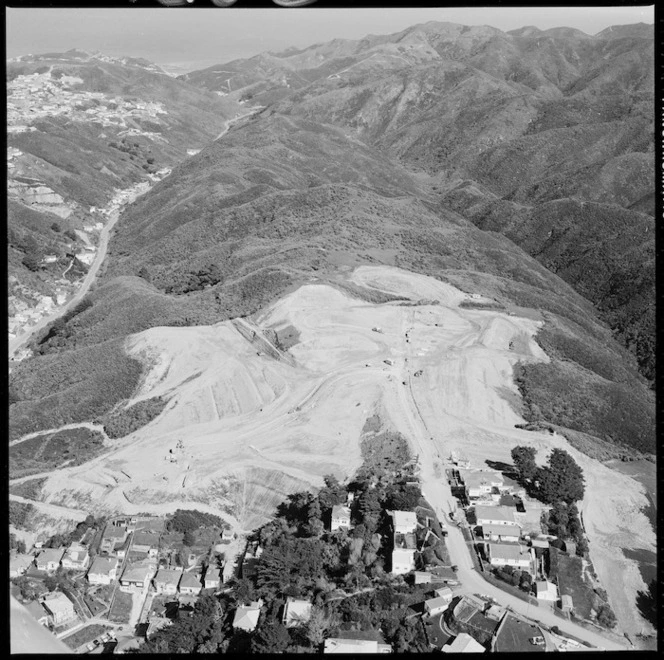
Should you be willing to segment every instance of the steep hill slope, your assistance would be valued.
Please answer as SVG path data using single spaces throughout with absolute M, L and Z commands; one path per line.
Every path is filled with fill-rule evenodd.
M 641 213 L 654 214 L 654 132 L 653 116 L 654 68 L 652 28 L 644 25 L 612 27 L 593 37 L 577 30 L 525 28 L 504 33 L 497 29 L 431 22 L 395 34 L 354 41 L 339 40 L 301 50 L 261 56 L 188 74 L 187 81 L 216 90 L 222 77 L 237 96 L 249 95 L 271 111 L 342 126 L 366 143 L 383 149 L 409 167 L 429 173 L 438 192 L 456 191 L 460 183 L 474 186 L 473 208 L 465 208 L 459 195 L 442 196 L 442 202 L 454 200 L 454 210 L 472 219 L 480 199 L 488 206 L 502 199 L 528 208 L 526 226 L 540 216 L 537 206 L 556 200 L 597 203 L 586 229 L 607 224 L 627 235 L 641 232 Z M 589 267 L 582 272 L 558 267 L 555 271 L 595 303 L 621 340 L 636 354 L 643 373 L 653 379 L 654 341 L 651 301 L 654 297 L 653 234 L 629 246 L 629 256 L 586 244 L 584 258 Z M 590 278 L 598 271 L 611 274 L 611 303 Z M 624 278 L 625 258 L 642 266 Z M 635 278 L 643 295 L 634 303 L 630 281 Z M 572 233 L 557 239 L 561 249 L 568 249 Z M 537 259 L 545 257 L 524 246 Z M 251 71 L 251 83 L 241 78 Z
M 481 292 L 502 304 L 536 308 L 546 312 L 548 319 L 558 319 L 559 359 L 570 359 L 574 379 L 601 378 L 607 388 L 621 392 L 626 387 L 642 393 L 647 403 L 651 399 L 626 354 L 611 340 L 610 333 L 596 320 L 592 306 L 565 283 L 501 234 L 479 230 L 469 221 L 439 205 L 404 168 L 337 128 L 266 112 L 239 125 L 183 164 L 136 203 L 121 217 L 102 284 L 89 298 L 90 305 L 42 337 L 36 349 L 44 355 L 17 366 L 13 374 L 12 436 L 104 415 L 131 394 L 138 383 L 140 365 L 121 352 L 123 337 L 152 327 L 208 324 L 257 311 L 283 293 L 309 281 L 336 281 L 347 269 L 367 262 L 393 265 L 445 279 L 466 290 Z M 652 415 L 630 415 L 630 421 L 615 440 L 618 445 L 651 450 Z M 113 360 L 123 367 L 114 381 L 103 366 Z M 576 407 L 571 390 L 562 393 Z M 599 417 L 591 416 L 600 437 Z M 570 415 L 564 425 L 574 427 Z M 583 429 L 593 433 L 586 419 Z
M 52 304 L 67 296 L 90 262 L 87 258 L 68 269 L 74 255 L 83 255 L 87 245 L 93 253 L 100 224 L 107 221 L 102 211 L 121 191 L 141 182 L 154 182 L 187 156 L 187 151 L 199 149 L 222 130 L 227 120 L 243 111 L 241 106 L 171 78 L 149 62 L 132 58 L 119 59 L 75 51 L 20 57 L 7 63 L 8 119 L 10 314 L 13 318 L 12 331 L 20 331 L 23 317 L 38 304 Z

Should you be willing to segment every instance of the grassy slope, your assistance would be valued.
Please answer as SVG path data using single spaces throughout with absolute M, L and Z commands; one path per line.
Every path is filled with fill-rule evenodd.
M 129 395 L 138 382 L 139 365 L 119 356 L 124 336 L 157 325 L 206 324 L 256 311 L 292 286 L 314 279 L 336 279 L 340 267 L 363 263 L 385 263 L 447 279 L 467 290 L 483 292 L 503 302 L 549 311 L 552 330 L 547 334 L 549 352 L 558 351 L 577 366 L 565 373 L 576 380 L 589 373 L 594 387 L 596 378 L 641 392 L 645 388 L 625 355 L 594 316 L 592 306 L 557 277 L 501 235 L 480 230 L 453 212 L 437 211 L 427 199 L 416 200 L 417 188 L 405 172 L 375 152 L 346 138 L 335 129 L 275 116 L 234 129 L 222 143 L 211 145 L 133 205 L 120 221 L 105 276 L 99 288 L 91 294 L 93 305 L 70 320 L 72 335 L 60 349 L 44 343 L 45 355 L 18 365 L 11 379 L 22 400 L 12 408 L 12 434 L 98 416 Z M 181 296 L 164 294 L 169 285 L 209 262 L 217 263 L 224 276 L 220 284 Z M 645 404 L 625 398 L 636 418 Z M 114 376 L 105 368 L 115 360 L 124 367 Z M 645 422 L 638 441 L 647 445 L 649 427 Z M 547 386 L 561 388 L 554 375 L 541 381 Z M 590 390 L 603 397 L 607 390 L 598 386 Z M 563 396 L 573 391 L 567 383 Z

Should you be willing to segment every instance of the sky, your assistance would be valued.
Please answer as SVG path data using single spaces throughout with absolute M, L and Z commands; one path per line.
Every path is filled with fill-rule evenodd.
M 6 49 L 8 58 L 29 54 L 64 51 L 74 48 L 88 51 L 97 50 L 109 55 L 143 57 L 160 65 L 169 64 L 191 69 L 251 56 L 266 51 L 280 51 L 292 46 L 303 47 L 337 38 L 359 39 L 368 34 L 386 34 L 397 32 L 415 24 L 435 20 L 471 25 L 489 25 L 505 31 L 530 25 L 543 29 L 563 26 L 576 28 L 592 35 L 612 25 L 644 22 L 652 24 L 654 20 L 654 6 L 630 7 L 534 7 L 394 8 L 357 8 L 335 9 L 312 6 L 300 9 L 267 8 L 263 9 L 236 7 L 220 8 L 198 0 L 196 5 L 173 8 L 159 7 L 97 8 L 6 8 Z

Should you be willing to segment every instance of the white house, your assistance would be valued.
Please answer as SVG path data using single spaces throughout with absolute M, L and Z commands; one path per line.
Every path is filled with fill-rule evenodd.
M 503 566 L 507 565 L 529 571 L 531 566 L 531 553 L 528 548 L 519 544 L 500 544 L 488 543 L 488 553 L 490 564 L 494 566 Z
M 332 507 L 331 522 L 331 531 L 333 532 L 343 528 L 347 530 L 351 528 L 351 512 L 349 507 L 342 505 L 336 505 Z
M 97 556 L 94 560 L 87 574 L 87 579 L 90 584 L 102 584 L 107 585 L 117 578 L 117 574 L 118 562 L 116 558 L 104 557 Z
M 390 645 L 386 644 L 382 644 L 374 640 L 362 640 L 338 638 L 329 638 L 325 640 L 324 649 L 324 654 L 334 653 L 353 654 L 362 654 L 391 653 L 392 649 Z
M 512 508 L 503 506 L 493 506 L 477 505 L 475 509 L 476 524 L 483 527 L 486 525 L 520 525 L 515 520 L 514 511 Z
M 460 632 L 451 644 L 444 645 L 441 650 L 445 653 L 481 653 L 486 652 L 486 649 L 467 633 Z
M 153 580 L 157 593 L 171 595 L 177 594 L 178 584 L 182 575 L 182 571 L 171 569 L 167 569 L 161 568 L 157 573 Z
M 208 566 L 205 574 L 204 581 L 204 589 L 217 589 L 220 587 L 221 581 L 220 571 L 218 567 L 214 566 Z
M 288 628 L 296 627 L 307 623 L 311 617 L 312 603 L 308 601 L 295 599 L 288 596 L 284 609 L 282 621 L 284 625 Z
M 202 585 L 200 579 L 200 575 L 190 572 L 182 572 L 179 584 L 179 590 L 181 594 L 190 595 L 198 595 L 202 589 Z
M 544 580 L 536 582 L 536 594 L 538 599 L 543 600 L 550 601 L 554 602 L 558 600 L 558 590 L 555 584 Z
M 61 561 L 62 567 L 66 569 L 79 570 L 83 570 L 87 568 L 90 562 L 90 557 L 87 548 L 79 543 L 73 543 L 67 548 Z
M 140 563 L 129 565 L 124 571 L 121 577 L 120 582 L 121 585 L 127 587 L 134 587 L 142 589 L 147 588 L 155 572 L 156 568 L 155 564 L 140 562 Z
M 263 603 L 261 599 L 251 603 L 247 606 L 242 606 L 238 607 L 234 615 L 232 626 L 235 629 L 241 629 L 251 633 L 256 628 L 260 615 L 260 610 Z
M 460 475 L 462 479 L 469 499 L 477 499 L 484 496 L 490 495 L 494 488 L 500 490 L 503 486 L 503 476 L 496 472 L 485 470 L 461 470 Z
M 434 592 L 437 597 L 444 598 L 449 604 L 453 599 L 453 593 L 450 587 L 443 587 L 435 590 Z
M 72 602 L 61 592 L 57 592 L 52 594 L 43 601 L 43 605 L 50 617 L 54 626 L 58 626 L 63 624 L 76 618 L 76 613 Z
M 46 548 L 40 552 L 36 560 L 37 568 L 42 571 L 53 572 L 58 568 L 65 551 L 64 548 L 53 549 L 51 548 Z
M 492 523 L 482 525 L 482 532 L 485 540 L 511 542 L 518 542 L 521 535 L 521 528 L 516 524 L 502 524 L 500 525 Z
M 406 534 L 415 532 L 417 525 L 417 518 L 415 512 L 405 511 L 398 511 L 396 510 L 391 512 L 394 532 L 397 533 Z
M 424 606 L 425 611 L 428 616 L 434 616 L 443 612 L 446 611 L 449 606 L 449 602 L 446 598 L 440 597 L 434 597 L 436 598 L 429 599 L 425 601 Z
M 23 575 L 34 562 L 34 558 L 32 555 L 22 554 L 15 554 L 10 557 L 10 578 L 14 578 Z
M 395 548 L 392 553 L 392 574 L 404 574 L 414 570 L 415 568 L 415 549 L 411 548 Z

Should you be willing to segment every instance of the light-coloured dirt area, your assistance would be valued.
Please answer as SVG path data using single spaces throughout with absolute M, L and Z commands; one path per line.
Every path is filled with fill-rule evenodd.
M 359 441 L 365 419 L 376 411 L 411 440 L 414 452 L 435 463 L 430 473 L 442 477 L 442 464 L 452 450 L 466 456 L 473 466 L 485 466 L 486 459 L 510 462 L 510 449 L 517 444 L 536 445 L 541 462 L 553 446 L 565 447 L 584 468 L 588 491 L 582 507 L 593 562 L 624 630 L 635 633 L 647 626 L 634 611 L 635 591 L 644 588 L 635 564 L 623 558 L 617 547 L 629 538 L 631 547 L 654 548 L 655 539 L 647 520 L 638 510 L 647 503 L 640 483 L 574 451 L 563 437 L 514 429 L 522 420 L 513 404 L 519 394 L 512 380 L 512 367 L 519 360 L 547 360 L 533 339 L 540 322 L 491 310 L 465 309 L 458 304 L 469 297 L 449 284 L 394 268 L 361 266 L 351 274 L 354 284 L 420 300 L 437 300 L 439 304 L 409 306 L 396 303 L 373 304 L 353 298 L 328 285 L 308 284 L 277 301 L 265 313 L 243 325 L 226 322 L 206 327 L 157 327 L 129 338 L 126 350 L 142 358 L 149 367 L 136 400 L 162 395 L 171 398 L 165 411 L 149 425 L 119 441 L 111 454 L 53 475 L 43 489 L 47 500 L 73 505 L 83 496 L 120 510 L 165 512 L 188 505 L 224 516 L 237 531 L 248 530 L 265 520 L 287 493 L 321 483 L 323 475 L 331 472 L 344 479 L 361 464 Z M 251 331 L 290 325 L 299 332 L 299 342 L 288 351 L 293 360 L 281 360 L 266 354 L 266 344 L 251 340 Z

